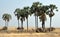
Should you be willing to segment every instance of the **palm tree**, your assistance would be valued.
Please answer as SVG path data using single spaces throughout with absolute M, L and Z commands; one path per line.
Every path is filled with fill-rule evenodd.
M 5 19 L 5 24 L 4 31 L 6 27 L 7 30 L 8 24 L 9 20 L 10 22 L 11 16 L 11 15 L 6 13 L 5 14 L 4 13 L 2 17 L 3 19 L 4 21 Z
M 45 27 L 46 15 L 44 12 L 39 18 L 41 22 L 42 20 L 42 27 L 43 31 L 45 31 Z
M 40 8 L 40 12 L 38 13 L 40 21 L 42 21 L 42 27 L 44 33 L 45 31 L 45 25 L 46 17 L 46 13 L 49 11 L 46 11 L 50 8 L 47 6 L 43 6 Z
M 23 21 L 25 21 L 25 14 L 23 9 L 22 8 L 20 14 L 19 12 L 21 23 L 21 28 L 23 31 Z
M 50 30 L 51 32 L 51 28 L 52 18 L 53 17 L 55 13 L 53 12 L 56 8 L 56 11 L 58 11 L 56 5 L 50 4 L 49 7 L 50 10 L 49 11 L 50 23 Z
M 20 29 L 19 22 L 20 16 L 19 12 L 20 14 L 20 9 L 18 7 L 14 12 L 15 16 L 17 16 L 18 24 L 18 28 L 16 29 Z
M 42 4 L 43 3 L 35 2 L 34 2 L 31 7 L 31 11 L 33 15 L 34 12 L 35 16 L 35 27 L 37 30 L 38 26 L 38 13 L 40 8 Z
M 15 15 L 16 17 L 17 15 L 18 24 L 18 28 L 17 29 L 23 29 L 23 22 L 25 19 L 25 14 L 23 9 L 21 9 L 17 8 L 14 13 Z M 19 26 L 19 18 L 21 21 L 21 28 Z
M 28 16 L 30 13 L 30 8 L 28 7 L 24 7 L 25 16 L 27 20 L 27 32 L 28 30 Z

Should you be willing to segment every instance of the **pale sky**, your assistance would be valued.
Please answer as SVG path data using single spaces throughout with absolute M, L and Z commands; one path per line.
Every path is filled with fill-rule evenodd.
M 59 15 L 60 9 L 60 0 L 0 0 L 0 26 L 4 26 L 5 24 L 4 20 L 2 19 L 2 15 L 5 13 L 11 14 L 12 16 L 12 20 L 10 20 L 9 25 L 9 26 L 13 26 L 17 27 L 18 25 L 16 16 L 14 14 L 15 9 L 18 8 L 23 8 L 25 6 L 29 6 L 30 8 L 33 2 L 37 2 L 37 1 L 43 4 L 44 5 L 55 4 L 58 8 L 59 11 L 58 12 L 54 11 L 55 12 L 55 16 L 53 16 L 52 22 L 52 26 L 55 27 L 60 27 L 60 13 Z M 29 16 L 29 25 L 30 27 L 34 27 L 35 26 L 35 22 L 34 19 L 35 21 L 34 16 L 33 14 L 30 18 Z M 49 17 L 47 15 L 47 19 L 45 23 L 46 27 L 49 27 Z M 39 27 L 41 27 L 41 24 L 40 19 L 38 25 L 39 23 Z M 24 27 L 26 27 L 26 20 L 24 23 Z M 21 24 L 21 23 L 20 22 L 20 24 Z

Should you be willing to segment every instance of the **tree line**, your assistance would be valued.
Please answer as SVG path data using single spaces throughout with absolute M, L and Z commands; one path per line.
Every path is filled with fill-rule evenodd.
M 42 23 L 42 28 L 44 32 L 45 30 L 45 22 L 47 19 L 46 15 L 48 15 L 50 18 L 50 30 L 51 28 L 51 24 L 52 26 L 51 21 L 52 23 L 52 18 L 55 14 L 54 11 L 58 11 L 57 7 L 55 7 L 57 6 L 53 4 L 47 5 L 43 5 L 42 3 L 38 2 L 33 2 L 32 6 L 31 7 L 27 6 L 23 7 L 22 9 L 18 8 L 15 9 L 14 14 L 17 18 L 18 22 L 18 26 L 17 29 L 20 30 L 20 29 L 23 30 L 24 29 L 23 24 L 24 21 L 27 20 L 26 23 L 27 21 L 27 32 L 28 30 L 28 24 L 29 20 L 28 22 L 29 15 L 30 17 L 33 13 L 35 17 L 35 29 L 38 29 L 38 16 L 39 18 Z M 3 14 L 2 18 L 3 18 L 4 21 L 5 19 L 5 27 L 3 27 L 7 29 L 8 25 L 8 23 L 12 17 L 11 16 L 10 14 L 5 14 L 7 13 Z M 19 19 L 21 22 L 21 26 L 20 28 Z

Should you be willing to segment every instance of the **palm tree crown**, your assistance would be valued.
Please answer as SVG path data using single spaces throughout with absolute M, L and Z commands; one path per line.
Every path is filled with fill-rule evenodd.
M 11 15 L 9 14 L 3 14 L 2 18 L 4 18 L 2 19 L 9 22 L 11 18 Z

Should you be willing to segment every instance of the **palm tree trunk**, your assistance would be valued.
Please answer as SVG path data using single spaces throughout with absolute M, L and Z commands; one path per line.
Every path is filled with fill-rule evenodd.
M 28 17 L 27 19 L 27 33 L 28 31 Z
M 6 19 L 5 23 L 5 27 L 3 29 L 7 32 L 8 25 L 8 21 Z
M 50 17 L 50 32 L 51 30 L 51 29 L 52 17 Z
M 50 17 L 50 32 L 51 30 L 51 29 L 52 17 Z M 50 14 L 52 14 L 53 10 L 52 8 Z
M 38 19 L 37 12 L 35 12 L 35 31 L 38 27 Z
M 35 14 L 35 31 L 36 29 L 36 12 Z
M 18 20 L 18 29 L 19 27 L 19 18 Z
M 8 21 L 6 21 L 7 25 L 6 23 L 6 27 L 8 27 Z
M 38 16 L 36 11 L 36 26 L 38 29 Z
M 44 33 L 45 31 L 45 23 L 46 22 L 42 21 L 42 27 Z
M 6 26 L 6 19 L 5 21 L 5 28 Z
M 21 20 L 21 27 L 23 31 L 23 20 Z
M 36 17 L 36 12 L 35 15 L 35 31 L 37 28 Z
M 37 27 L 38 29 L 38 15 L 36 18 Z

